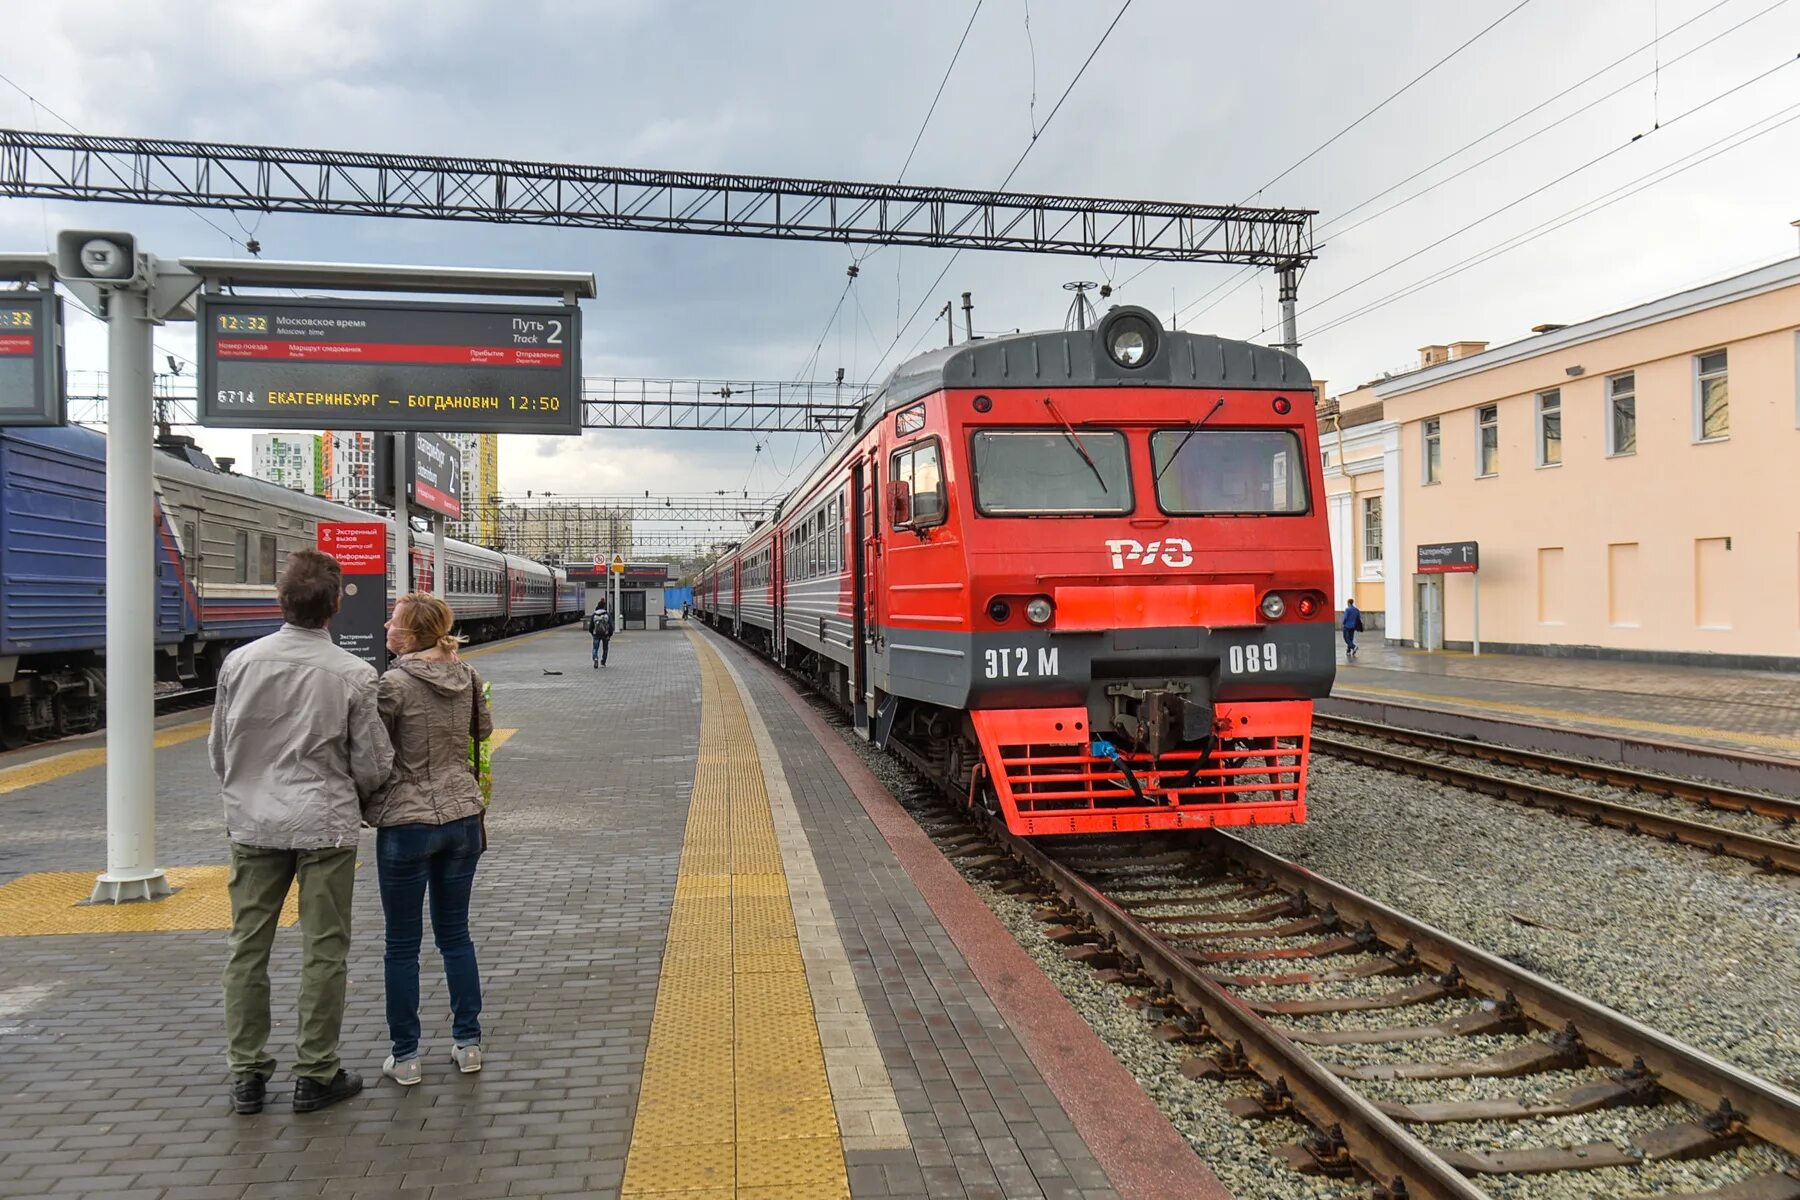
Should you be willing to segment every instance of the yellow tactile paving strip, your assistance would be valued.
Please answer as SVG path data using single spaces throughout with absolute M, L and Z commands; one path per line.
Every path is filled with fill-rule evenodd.
M 1704 738 L 1792 752 L 1800 749 L 1800 739 L 1758 733 L 1661 722 L 1547 707 L 1356 684 L 1334 688 L 1334 694 L 1349 698 L 1400 699 L 1424 702 L 1437 707 L 1459 708 L 1557 720 L 1569 724 L 1602 729 L 1613 728 L 1645 733 Z
M 0 937 L 87 934 L 113 934 L 226 929 L 232 925 L 227 882 L 229 868 L 222 866 L 170 867 L 165 873 L 175 893 L 159 901 L 121 904 L 84 904 L 94 889 L 95 871 L 49 872 L 27 875 L 0 886 Z M 291 890 L 280 916 L 281 926 L 292 926 L 298 918 L 297 892 Z
M 908 1149 L 911 1145 L 904 1119 L 842 941 L 828 895 L 789 787 L 779 751 L 754 704 L 745 709 L 759 752 L 787 878 L 788 894 L 795 920 L 843 1146 L 848 1151 Z M 720 657 L 743 697 L 749 693 L 742 673 L 729 657 Z
M 693 792 L 622 1194 L 643 1200 L 656 1197 L 807 1200 L 850 1197 L 844 1155 L 776 831 L 757 748 L 742 700 L 715 652 L 694 638 L 702 679 L 701 737 Z
M 26 875 L 0 886 L 0 937 L 139 933 L 229 929 L 232 925 L 227 866 L 169 867 L 165 873 L 175 893 L 162 900 L 115 905 L 85 904 L 95 885 L 94 871 L 45 872 Z M 298 888 L 291 889 L 281 913 L 280 926 L 292 926 L 298 919 Z M 496 751 L 519 731 L 513 727 L 493 731 L 490 749 Z M 207 732 L 207 722 L 200 722 L 200 733 Z
M 52 755 L 0 771 L 0 794 L 46 783 L 106 763 L 105 747 L 94 747 Z M 208 735 L 211 722 L 202 720 L 168 727 L 157 731 L 154 737 L 155 748 L 162 749 L 181 744 Z

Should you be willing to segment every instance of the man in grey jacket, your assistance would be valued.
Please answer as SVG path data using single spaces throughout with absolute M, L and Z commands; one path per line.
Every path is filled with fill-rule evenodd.
M 233 917 L 224 987 L 232 1104 L 238 1114 L 260 1113 L 275 1061 L 265 1048 L 270 1032 L 269 957 L 285 898 L 297 878 L 303 957 L 295 1047 L 294 1111 L 314 1112 L 360 1092 L 361 1076 L 341 1068 L 339 1056 L 361 801 L 386 783 L 394 753 L 379 717 L 376 670 L 333 643 L 326 627 L 340 604 L 341 570 L 335 558 L 305 548 L 290 555 L 276 589 L 286 625 L 228 655 L 219 674 L 209 747 L 213 771 L 219 776 L 232 858 L 229 886 Z

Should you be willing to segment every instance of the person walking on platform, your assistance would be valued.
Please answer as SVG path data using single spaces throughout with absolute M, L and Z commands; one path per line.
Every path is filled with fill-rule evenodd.
M 1355 640 L 1356 634 L 1362 632 L 1364 627 L 1360 611 L 1354 601 L 1350 599 L 1346 603 L 1342 621 L 1342 631 L 1346 649 L 1346 660 L 1353 660 L 1358 652 Z
M 313 1112 L 357 1094 L 364 1086 L 359 1074 L 341 1068 L 339 1046 L 344 1009 L 361 798 L 373 794 L 388 777 L 394 753 L 378 712 L 376 671 L 332 642 L 327 627 L 341 600 L 341 569 L 335 558 L 306 548 L 291 554 L 276 589 L 286 622 L 281 629 L 232 652 L 218 675 L 209 749 L 211 767 L 219 778 L 232 858 L 228 881 L 233 920 L 223 981 L 232 1106 L 238 1114 L 260 1113 L 276 1063 L 266 1050 L 271 1025 L 268 961 L 286 896 L 297 878 L 303 951 L 295 1048 L 294 1111 Z
M 601 599 L 587 622 L 592 639 L 592 656 L 595 669 L 603 667 L 607 664 L 611 637 L 614 631 L 613 620 L 607 608 L 606 601 Z
M 379 683 L 380 716 L 394 742 L 394 768 L 385 786 L 363 807 L 366 820 L 377 829 L 376 854 L 380 894 L 386 920 L 385 982 L 387 1019 L 392 1048 L 382 1072 L 404 1087 L 421 1083 L 419 967 L 425 901 L 429 897 L 433 936 L 443 961 L 453 1019 L 451 1058 L 464 1074 L 481 1070 L 481 987 L 469 920 L 471 894 L 479 858 L 485 849 L 484 798 L 470 758 L 471 743 L 488 739 L 493 727 L 480 676 L 456 655 L 461 640 L 452 634 L 453 612 L 440 597 L 412 592 L 399 600 L 387 625 L 387 647 L 399 657 Z

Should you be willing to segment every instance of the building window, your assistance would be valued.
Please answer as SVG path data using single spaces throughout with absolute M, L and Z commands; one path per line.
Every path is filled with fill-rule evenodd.
M 1608 456 L 1622 456 L 1636 454 L 1635 378 L 1634 373 L 1628 373 L 1607 379 L 1608 409 Z
M 1695 440 L 1723 439 L 1729 436 L 1729 412 L 1727 378 L 1727 351 L 1721 350 L 1696 357 Z
M 1423 456 L 1424 484 L 1434 484 L 1440 482 L 1442 461 L 1441 456 L 1441 421 L 1438 417 L 1423 421 Z
M 1537 395 L 1537 459 L 1539 467 L 1560 466 L 1562 459 L 1561 409 L 1560 390 L 1554 390 Z
M 1478 441 L 1478 477 L 1485 477 L 1498 474 L 1498 405 L 1481 406 L 1477 411 Z
M 1363 570 L 1368 573 L 1379 574 L 1384 558 L 1383 533 L 1383 497 L 1377 496 L 1362 499 L 1362 514 Z

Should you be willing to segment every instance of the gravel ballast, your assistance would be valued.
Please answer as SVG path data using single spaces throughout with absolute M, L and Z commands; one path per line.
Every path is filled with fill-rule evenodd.
M 1564 821 L 1557 837 L 1546 837 L 1545 816 L 1386 772 L 1315 759 L 1309 826 L 1255 831 L 1249 839 L 1624 1011 L 1670 1034 L 1793 1087 L 1800 1060 L 1790 1012 L 1800 1012 L 1800 971 L 1794 963 L 1800 887 L 1756 875 L 1751 867 Z M 1224 1101 L 1255 1091 L 1255 1083 L 1189 1081 L 1178 1070 L 1196 1049 L 1160 1042 L 1124 986 L 1104 983 L 1045 937 L 1035 898 L 1016 898 L 963 869 L 978 894 L 1220 1177 L 1237 1195 L 1278 1199 L 1365 1195 L 1358 1185 L 1296 1174 L 1272 1153 L 1311 1134 L 1306 1127 L 1283 1121 L 1245 1122 L 1224 1111 Z M 1766 1148 L 1746 1148 L 1700 1161 L 1552 1175 L 1481 1177 L 1483 1190 L 1509 1200 L 1553 1200 L 1707 1190 L 1792 1164 Z M 1699 1114 L 1664 1104 L 1558 1118 L 1413 1127 L 1431 1145 L 1472 1151 L 1616 1141 Z M 1555 1090 L 1605 1078 L 1593 1068 L 1526 1078 L 1358 1083 L 1369 1098 L 1414 1103 L 1519 1097 L 1536 1102 Z M 1445 1041 L 1318 1047 L 1320 1060 L 1339 1065 L 1475 1058 L 1521 1045 L 1533 1037 L 1497 1036 Z M 1205 900 L 1215 884 L 1147 868 L 1106 882 L 1168 887 L 1169 904 L 1145 888 L 1142 912 L 1242 912 L 1266 906 L 1270 899 Z M 1289 1030 L 1419 1025 L 1472 1012 L 1484 1002 L 1477 996 L 1387 1010 L 1273 1019 Z M 929 831 L 947 832 L 910 769 L 840 729 L 846 740 Z M 1370 978 L 1329 985 L 1277 985 L 1241 989 L 1252 1000 L 1380 994 L 1407 985 L 1404 979 Z M 1233 937 L 1194 948 L 1235 951 L 1295 944 L 1274 939 Z M 1220 963 L 1219 972 L 1251 974 L 1287 969 L 1280 963 Z M 1245 927 L 1218 922 L 1170 924 L 1169 931 L 1238 932 Z M 1345 968 L 1374 956 L 1351 954 L 1330 958 L 1329 968 Z M 1769 953 L 1772 932 L 1785 951 Z

